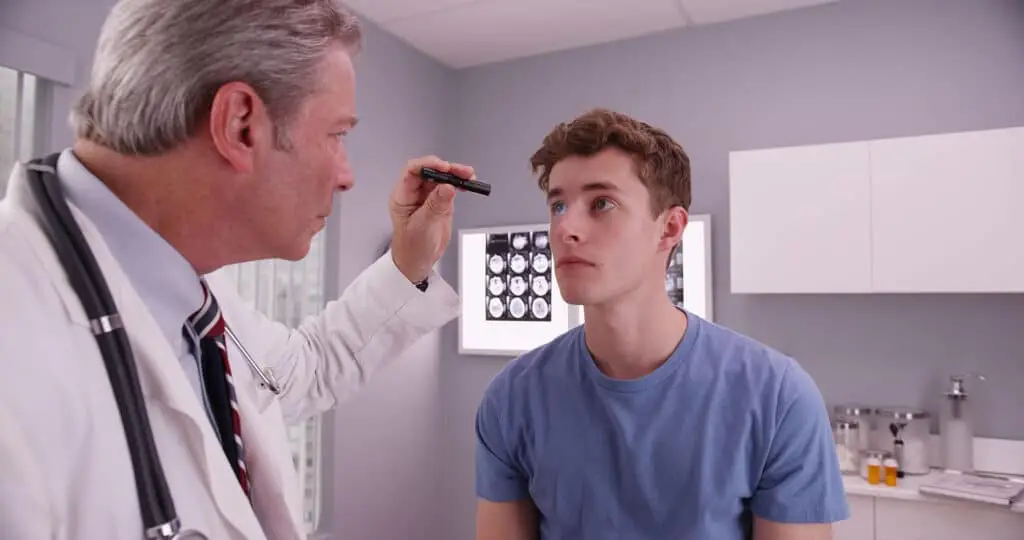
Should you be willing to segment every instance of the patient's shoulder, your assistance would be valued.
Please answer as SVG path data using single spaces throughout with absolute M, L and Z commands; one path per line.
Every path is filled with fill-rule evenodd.
M 566 332 L 547 343 L 520 355 L 507 363 L 491 380 L 485 392 L 485 397 L 504 399 L 537 391 L 539 385 L 563 379 L 573 369 L 575 356 L 584 327 L 581 325 Z

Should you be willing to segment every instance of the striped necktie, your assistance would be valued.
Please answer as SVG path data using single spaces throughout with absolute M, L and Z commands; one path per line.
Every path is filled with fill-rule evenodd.
M 225 340 L 225 322 L 217 302 L 205 281 L 201 281 L 204 294 L 204 303 L 189 319 L 189 323 L 199 339 L 200 353 L 200 361 L 202 376 L 214 423 L 214 427 L 218 434 L 225 453 L 245 494 L 251 496 L 250 485 L 245 460 L 241 431 L 241 425 Z

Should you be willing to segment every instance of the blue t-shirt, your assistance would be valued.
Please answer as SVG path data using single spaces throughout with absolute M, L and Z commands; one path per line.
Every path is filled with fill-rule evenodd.
M 673 355 L 655 371 L 637 380 L 610 379 L 598 369 L 586 346 L 582 325 L 507 364 L 488 386 L 477 414 L 476 489 L 479 497 L 493 501 L 510 501 L 530 497 L 540 512 L 541 539 L 617 539 L 730 540 L 750 537 L 753 515 L 777 522 L 824 523 L 847 520 L 849 513 L 826 406 L 813 380 L 794 360 L 751 339 L 688 313 L 688 330 Z

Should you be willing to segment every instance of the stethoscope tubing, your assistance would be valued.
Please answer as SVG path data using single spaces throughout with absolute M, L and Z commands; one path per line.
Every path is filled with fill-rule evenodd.
M 117 404 L 131 458 L 146 539 L 163 539 L 177 537 L 180 524 L 156 448 L 127 334 L 101 271 L 64 198 L 56 172 L 57 154 L 28 163 L 30 186 L 44 219 L 42 225 L 90 321 L 93 334 L 101 353 Z

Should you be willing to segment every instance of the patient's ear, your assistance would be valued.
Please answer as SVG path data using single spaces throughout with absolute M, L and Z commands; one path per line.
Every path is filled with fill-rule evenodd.
M 680 242 L 683 232 L 688 222 L 688 214 L 686 210 L 679 206 L 673 206 L 665 211 L 662 235 L 658 246 L 666 250 L 670 250 L 674 248 L 676 244 Z

